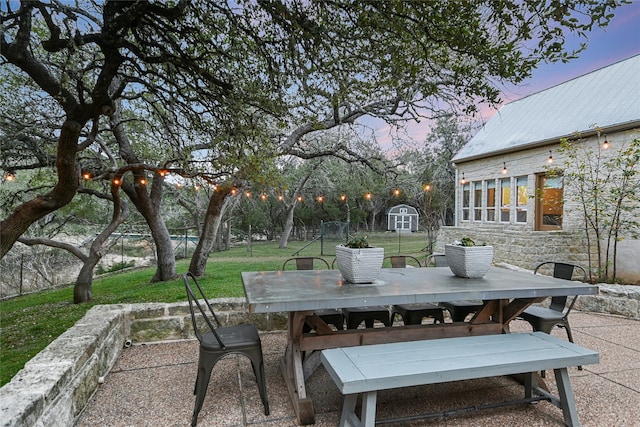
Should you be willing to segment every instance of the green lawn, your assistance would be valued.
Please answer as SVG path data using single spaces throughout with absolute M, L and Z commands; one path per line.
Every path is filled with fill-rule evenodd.
M 0 302 L 0 386 L 5 384 L 34 356 L 84 315 L 93 305 L 103 304 L 186 301 L 186 296 L 181 279 L 151 284 L 149 280 L 155 272 L 154 267 L 115 274 L 95 279 L 92 288 L 92 301 L 77 305 L 73 304 L 73 286 L 19 297 Z M 245 246 L 214 253 L 210 256 L 205 277 L 199 280 L 208 297 L 244 297 L 240 275 L 240 271 L 276 270 L 281 268 L 283 261 L 310 242 L 291 242 L 288 249 L 278 249 L 278 242 L 253 242 L 250 250 Z M 385 248 L 385 254 L 390 255 L 400 253 L 413 255 L 424 261 L 426 253 L 422 251 L 426 244 L 424 233 L 398 236 L 394 233 L 369 233 L 370 244 Z M 320 256 L 320 243 L 316 242 L 301 251 L 301 256 Z M 182 260 L 177 263 L 177 273 L 187 272 L 189 260 Z M 333 256 L 324 256 L 330 264 Z M 330 247 L 324 250 L 334 252 Z

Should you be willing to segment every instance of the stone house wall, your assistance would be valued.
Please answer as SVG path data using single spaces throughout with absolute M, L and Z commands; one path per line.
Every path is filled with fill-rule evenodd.
M 456 227 L 444 227 L 439 236 L 437 247 L 440 252 L 444 244 L 456 240 L 450 236 L 474 234 L 479 236 L 478 240 L 497 245 L 497 261 L 532 269 L 531 265 L 544 260 L 567 260 L 588 266 L 587 242 L 584 237 L 583 210 L 575 183 L 564 180 L 563 230 L 551 231 L 535 231 L 536 202 L 535 198 L 536 176 L 549 170 L 548 157 L 553 156 L 552 167 L 565 169 L 567 160 L 558 150 L 559 144 L 532 148 L 456 164 L 458 181 L 456 189 Z M 526 208 L 526 222 L 517 222 L 512 208 L 509 222 L 487 221 L 485 196 L 488 182 L 496 182 L 496 219 L 500 213 L 499 199 L 500 179 L 510 178 L 512 182 L 512 200 L 516 201 L 514 180 L 519 177 L 527 178 L 529 199 Z M 640 241 L 627 234 L 618 245 L 617 276 L 629 283 L 640 284 L 640 263 L 637 255 L 640 251 Z M 629 144 L 632 139 L 640 137 L 637 130 L 606 135 L 611 147 L 602 153 L 602 160 L 617 155 L 619 148 Z M 472 198 L 469 219 L 464 219 L 462 213 L 463 185 L 459 182 L 463 179 L 470 184 Z M 476 182 L 482 183 L 481 220 L 475 220 L 473 212 L 473 189 Z M 592 136 L 579 141 L 580 147 L 592 148 L 603 141 L 603 137 Z M 595 260 L 597 247 L 592 247 L 592 255 Z M 640 216 L 640 205 L 634 213 Z M 505 166 L 508 173 L 502 173 Z

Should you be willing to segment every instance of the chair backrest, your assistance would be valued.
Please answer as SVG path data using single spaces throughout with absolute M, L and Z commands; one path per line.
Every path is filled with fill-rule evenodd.
M 202 333 L 199 325 L 196 319 L 196 308 L 205 320 L 210 330 L 214 335 L 221 348 L 226 347 L 216 331 L 216 328 L 222 326 L 212 307 L 205 295 L 200 285 L 195 277 L 191 272 L 187 272 L 183 276 L 189 304 L 194 332 L 199 341 L 202 341 Z M 202 299 L 208 308 L 212 318 L 215 322 L 215 326 L 202 304 L 199 300 L 198 296 Z M 198 293 L 197 295 L 191 286 L 190 281 L 194 283 Z
M 426 267 L 432 267 L 430 266 L 441 267 L 448 267 L 448 263 L 445 254 L 430 254 L 427 258 L 425 264 Z
M 288 259 L 283 263 L 282 270 L 286 270 L 286 266 L 290 263 L 295 263 L 296 267 L 296 270 L 313 270 L 317 263 L 327 268 L 325 269 L 330 269 L 329 263 L 323 258 L 319 257 L 293 257 Z
M 538 274 L 540 270 L 548 269 L 552 269 L 553 273 L 553 277 L 568 280 L 573 280 L 575 274 L 577 279 L 585 283 L 587 279 L 587 271 L 581 266 L 576 264 L 561 262 L 547 261 L 537 265 L 534 270 L 534 274 Z M 567 296 L 558 296 L 556 297 L 552 297 L 550 308 L 556 311 L 562 312 L 566 306 Z M 574 296 L 565 314 L 567 315 L 575 303 L 577 296 Z
M 392 268 L 405 268 L 409 266 L 422 267 L 421 263 L 416 257 L 409 255 L 393 255 L 384 257 L 384 260 L 390 260 Z

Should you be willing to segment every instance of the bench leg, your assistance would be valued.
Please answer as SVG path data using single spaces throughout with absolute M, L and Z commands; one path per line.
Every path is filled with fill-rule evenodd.
M 569 427 L 580 427 L 574 395 L 571 387 L 567 368 L 554 369 L 557 386 L 565 423 Z
M 376 390 L 371 392 L 363 393 L 362 400 L 362 406 L 361 423 L 363 427 L 375 427 L 376 407 L 377 394 Z
M 355 410 L 358 394 L 349 394 L 344 397 L 343 407 L 340 422 L 340 427 L 357 427 L 360 425 L 360 421 L 357 417 Z
M 363 393 L 362 402 L 362 412 L 360 420 L 355 412 L 358 394 L 350 394 L 345 396 L 340 422 L 340 427 L 374 427 L 375 423 L 377 391 L 373 391 L 371 392 Z

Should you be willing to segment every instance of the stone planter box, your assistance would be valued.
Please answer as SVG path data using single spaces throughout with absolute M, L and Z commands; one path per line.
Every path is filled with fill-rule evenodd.
M 452 272 L 457 276 L 467 278 L 481 278 L 485 276 L 489 270 L 491 266 L 493 258 L 493 246 L 464 246 L 445 244 L 445 255 L 449 266 Z
M 340 245 L 336 246 L 336 259 L 340 272 L 345 280 L 352 283 L 370 283 L 376 280 L 381 270 L 384 257 L 384 248 L 351 248 Z

